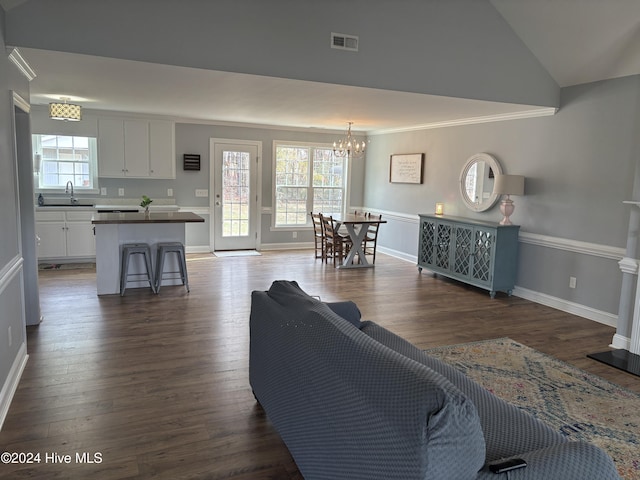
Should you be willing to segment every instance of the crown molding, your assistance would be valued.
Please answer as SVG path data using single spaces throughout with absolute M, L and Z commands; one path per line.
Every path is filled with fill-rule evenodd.
M 487 123 L 512 120 L 550 116 L 555 115 L 559 109 L 555 107 L 546 107 L 537 109 L 508 113 L 458 119 L 436 122 L 408 127 L 403 127 L 368 131 L 366 135 L 378 135 L 407 132 L 466 125 Z
M 17 67 L 22 74 L 27 78 L 29 82 L 33 80 L 37 76 L 35 72 L 24 58 L 16 47 L 7 47 L 8 57 Z

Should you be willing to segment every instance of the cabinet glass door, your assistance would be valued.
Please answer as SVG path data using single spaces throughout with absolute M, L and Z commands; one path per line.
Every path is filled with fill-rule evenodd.
M 435 247 L 435 234 L 436 226 L 434 222 L 428 221 L 422 221 L 421 228 L 422 231 L 420 236 L 421 242 L 419 250 L 419 264 L 433 264 L 433 260 Z
M 444 223 L 437 224 L 436 236 L 435 259 L 435 265 L 440 268 L 446 269 L 450 269 L 450 252 L 452 229 L 452 225 Z
M 495 246 L 495 236 L 494 232 L 476 228 L 474 238 L 474 244 L 475 250 L 473 256 L 472 278 L 487 282 L 491 281 L 493 268 L 492 267 L 492 260 L 493 250 Z
M 466 276 L 470 276 L 470 269 L 472 252 L 473 238 L 473 231 L 472 227 L 460 226 L 455 227 L 455 246 L 453 254 L 453 263 L 452 268 L 455 273 Z

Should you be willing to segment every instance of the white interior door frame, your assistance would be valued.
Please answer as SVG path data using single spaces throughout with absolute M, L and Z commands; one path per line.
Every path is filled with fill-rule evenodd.
M 257 156 L 255 164 L 256 185 L 254 194 L 257 196 L 256 209 L 252 214 L 253 220 L 256 226 L 256 249 L 260 250 L 261 240 L 262 193 L 262 142 L 249 140 L 220 138 L 210 138 L 209 159 L 209 170 L 210 174 L 209 185 L 209 202 L 210 220 L 209 225 L 210 251 L 215 252 L 215 242 L 216 224 L 217 224 L 214 187 L 216 179 L 216 165 L 215 150 L 217 144 L 225 144 L 244 145 L 256 147 L 257 151 Z

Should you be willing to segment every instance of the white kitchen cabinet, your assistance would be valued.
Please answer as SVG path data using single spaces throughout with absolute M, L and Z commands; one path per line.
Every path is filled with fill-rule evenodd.
M 124 141 L 125 177 L 150 177 L 149 144 L 149 122 L 136 120 L 124 120 Z
M 37 245 L 38 259 L 66 259 L 95 257 L 95 237 L 91 220 L 94 210 L 82 210 L 68 209 L 70 210 L 36 211 L 36 234 L 39 238 Z
M 150 150 L 149 154 L 150 162 L 150 175 L 152 178 L 173 179 L 176 177 L 175 140 L 175 130 L 174 123 L 169 121 L 151 121 L 149 124 L 149 144 Z
M 157 120 L 126 119 L 111 117 L 101 117 L 98 121 L 98 169 L 100 177 L 119 178 L 152 178 L 175 179 L 175 126 L 173 122 Z
M 124 124 L 122 120 L 107 118 L 100 118 L 98 122 L 98 171 L 100 177 L 121 177 L 125 176 L 124 137 Z

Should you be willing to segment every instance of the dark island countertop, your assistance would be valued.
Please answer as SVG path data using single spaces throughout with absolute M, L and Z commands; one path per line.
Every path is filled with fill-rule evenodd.
M 92 216 L 92 224 L 142 224 L 165 223 L 181 223 L 204 222 L 203 218 L 191 212 L 151 212 L 148 216 L 143 213 L 97 213 Z

